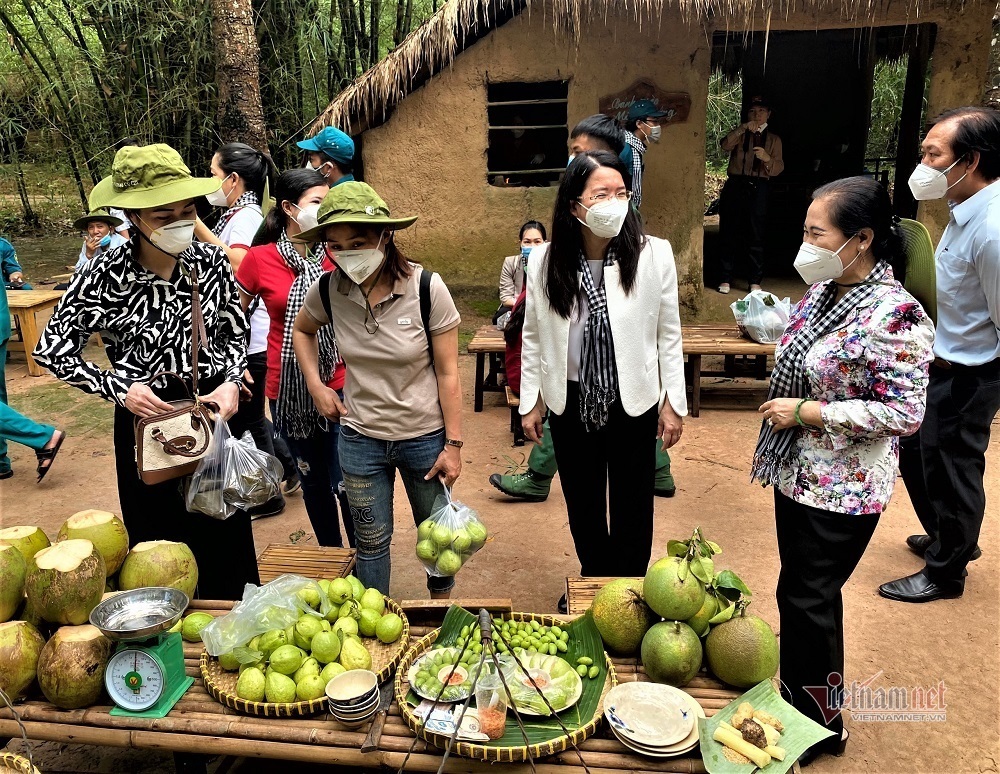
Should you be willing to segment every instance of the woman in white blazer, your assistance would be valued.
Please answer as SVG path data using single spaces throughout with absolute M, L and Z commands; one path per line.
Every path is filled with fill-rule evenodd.
M 667 449 L 680 439 L 687 411 L 675 266 L 669 242 L 645 235 L 624 181 L 626 169 L 618 157 L 606 151 L 577 154 L 561 183 L 553 215 L 551 243 L 535 248 L 527 265 L 526 315 L 523 329 L 521 405 L 525 435 L 538 444 L 546 409 L 575 546 L 584 576 L 634 576 L 645 574 L 652 548 L 655 453 L 647 439 L 655 435 Z

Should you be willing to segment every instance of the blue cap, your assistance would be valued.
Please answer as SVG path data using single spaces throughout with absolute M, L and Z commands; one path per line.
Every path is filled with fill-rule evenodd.
M 311 138 L 297 143 L 298 147 L 304 150 L 314 152 L 320 152 L 328 156 L 335 161 L 342 163 L 348 163 L 353 161 L 355 146 L 350 136 L 335 127 L 326 127 Z
M 666 111 L 659 110 L 652 100 L 647 99 L 635 100 L 629 108 L 627 121 L 634 121 L 647 118 L 657 118 L 667 115 Z

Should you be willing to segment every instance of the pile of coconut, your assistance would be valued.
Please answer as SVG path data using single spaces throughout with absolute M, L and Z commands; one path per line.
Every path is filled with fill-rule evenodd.
M 192 598 L 198 581 L 198 568 L 192 553 L 186 544 L 168 541 L 153 541 L 136 544 L 130 552 L 128 534 L 122 520 L 108 511 L 86 510 L 71 516 L 60 528 L 54 544 L 37 526 L 16 526 L 0 530 L 0 688 L 13 700 L 25 697 L 36 680 L 43 694 L 52 704 L 68 710 L 97 703 L 103 688 L 103 674 L 113 644 L 88 622 L 90 613 L 106 594 L 145 587 L 162 586 L 177 588 Z

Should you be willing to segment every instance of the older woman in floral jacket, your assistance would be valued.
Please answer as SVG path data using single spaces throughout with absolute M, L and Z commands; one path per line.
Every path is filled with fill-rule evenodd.
M 783 693 L 800 710 L 835 734 L 809 750 L 799 762 L 805 765 L 822 752 L 841 754 L 848 738 L 839 712 L 845 680 L 842 589 L 863 555 L 891 495 L 895 479 L 898 436 L 913 434 L 922 422 L 934 334 L 933 325 L 918 302 L 899 284 L 893 271 L 906 272 L 902 237 L 884 187 L 869 179 L 858 177 L 833 182 L 815 191 L 805 222 L 804 241 L 794 264 L 811 287 L 794 310 L 778 346 L 769 400 L 760 407 L 764 420 L 753 460 L 752 477 L 775 488 L 775 515 L 781 568 L 777 590 L 781 632 L 781 673 Z

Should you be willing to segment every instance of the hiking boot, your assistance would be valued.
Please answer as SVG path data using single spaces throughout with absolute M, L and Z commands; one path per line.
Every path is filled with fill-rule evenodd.
M 661 443 L 659 439 L 654 439 L 654 443 L 656 451 L 656 465 L 654 483 L 654 495 L 667 498 L 675 496 L 676 488 L 674 479 L 671 473 L 671 467 L 669 453 L 661 448 Z
M 540 475 L 529 469 L 527 472 L 510 475 L 493 474 L 489 478 L 489 483 L 506 495 L 513 498 L 529 502 L 542 502 L 546 500 L 549 494 L 552 478 Z

